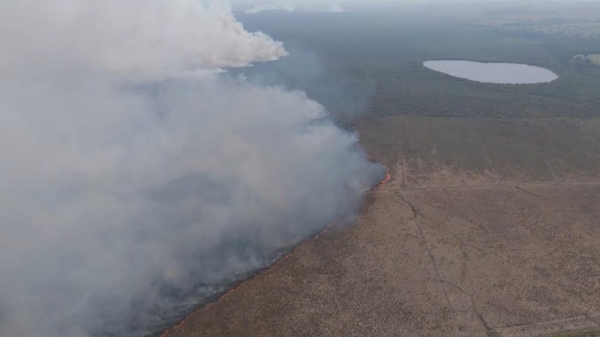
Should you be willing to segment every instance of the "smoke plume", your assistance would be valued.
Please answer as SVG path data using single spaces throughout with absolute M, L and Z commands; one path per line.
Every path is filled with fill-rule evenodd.
M 384 176 L 382 167 L 368 162 L 356 146 L 357 136 L 339 129 L 329 119 L 323 107 L 298 91 L 287 91 L 275 86 L 259 86 L 228 75 L 223 69 L 278 59 L 287 54 L 282 44 L 261 33 L 246 32 L 225 3 L 194 0 L 4 0 L 0 5 L 0 179 L 0 336 L 41 337 L 142 336 L 161 327 L 247 273 L 265 267 L 285 251 L 336 218 L 351 216 L 365 191 Z

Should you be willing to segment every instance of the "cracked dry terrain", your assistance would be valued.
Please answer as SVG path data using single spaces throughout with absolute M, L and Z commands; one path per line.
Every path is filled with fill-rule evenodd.
M 362 136 L 362 144 L 372 156 L 390 168 L 393 180 L 369 195 L 355 224 L 343 230 L 331 232 L 298 248 L 290 257 L 242 286 L 214 305 L 200 309 L 170 333 L 169 337 L 214 336 L 582 336 L 600 336 L 600 133 L 600 120 L 408 117 L 388 116 L 359 121 L 356 125 Z

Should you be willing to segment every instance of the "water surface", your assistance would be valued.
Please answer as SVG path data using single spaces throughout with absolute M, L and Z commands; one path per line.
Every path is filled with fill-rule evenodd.
M 508 63 L 485 63 L 469 61 L 440 60 L 436 61 L 427 61 L 423 63 L 424 67 L 456 77 L 484 83 L 509 84 L 525 84 L 548 83 L 555 80 L 559 77 L 550 70 L 540 67 L 522 64 Z

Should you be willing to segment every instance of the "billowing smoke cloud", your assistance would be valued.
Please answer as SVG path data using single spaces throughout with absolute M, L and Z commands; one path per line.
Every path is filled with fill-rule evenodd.
M 231 72 L 238 73 L 251 83 L 266 86 L 282 86 L 291 90 L 299 89 L 306 92 L 308 97 L 315 100 L 327 108 L 329 115 L 340 124 L 353 122 L 356 117 L 368 111 L 369 105 L 375 92 L 375 83 L 366 79 L 358 81 L 352 78 L 352 73 L 349 68 L 338 61 L 336 64 L 326 63 L 315 53 L 294 43 L 287 43 L 286 48 L 290 55 L 274 62 L 258 63 L 251 67 L 240 68 Z
M 195 0 L 44 0 L 5 0 L 0 5 L 0 77 L 0 296 L 0 336 L 41 337 L 140 336 L 160 327 L 233 281 L 273 262 L 278 255 L 336 218 L 351 216 L 364 192 L 382 178 L 383 168 L 368 162 L 356 146 L 357 136 L 341 130 L 330 121 L 322 106 L 306 97 L 304 93 L 250 84 L 217 70 L 277 59 L 286 55 L 283 45 L 262 34 L 246 32 L 224 4 Z

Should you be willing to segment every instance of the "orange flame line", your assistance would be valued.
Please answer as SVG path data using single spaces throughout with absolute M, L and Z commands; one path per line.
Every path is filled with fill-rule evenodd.
M 375 187 L 378 188 L 388 183 L 391 179 L 391 175 L 388 169 L 386 167 L 386 175 L 384 179 Z
M 222 301 L 234 292 L 238 290 L 249 281 L 272 270 L 283 261 L 287 259 L 296 251 L 303 246 L 318 239 L 321 236 L 326 233 L 337 220 L 337 218 L 332 221 L 319 233 L 313 237 L 305 240 L 295 247 L 272 265 L 259 272 L 238 284 L 237 286 L 227 291 L 216 300 L 201 307 L 191 313 L 174 326 L 164 330 L 160 337 L 167 337 L 172 332 L 178 329 L 186 323 L 194 314 L 203 309 L 207 309 Z M 391 176 L 386 166 L 386 177 L 376 186 L 371 190 L 374 190 L 384 185 L 391 180 Z

